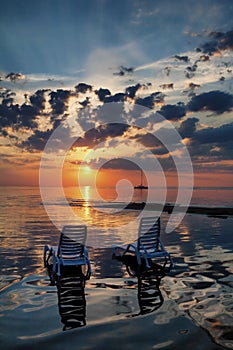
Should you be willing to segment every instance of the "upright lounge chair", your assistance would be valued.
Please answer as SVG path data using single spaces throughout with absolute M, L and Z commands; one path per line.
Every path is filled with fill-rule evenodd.
M 45 245 L 44 250 L 44 263 L 45 267 L 48 267 L 50 258 L 52 258 L 52 272 L 53 278 L 57 275 L 58 279 L 61 274 L 61 266 L 66 267 L 74 267 L 78 266 L 80 267 L 84 266 L 87 267 L 86 279 L 89 279 L 91 274 L 91 268 L 90 261 L 88 257 L 88 251 L 85 245 L 87 233 L 87 228 L 84 224 L 83 226 L 68 225 L 63 227 L 60 237 L 59 245 L 55 246 Z
M 113 253 L 116 257 L 118 256 L 122 257 L 127 254 L 135 254 L 137 258 L 137 262 L 140 267 L 142 264 L 142 259 L 144 259 L 146 263 L 146 268 L 151 269 L 150 260 L 156 258 L 163 258 L 164 262 L 163 267 L 165 268 L 168 260 L 170 264 L 169 269 L 172 267 L 173 263 L 172 257 L 170 255 L 166 250 L 160 238 L 160 218 L 150 217 L 145 217 L 141 219 L 138 232 L 138 238 L 136 242 L 127 245 L 123 247 L 115 246 L 113 248 Z

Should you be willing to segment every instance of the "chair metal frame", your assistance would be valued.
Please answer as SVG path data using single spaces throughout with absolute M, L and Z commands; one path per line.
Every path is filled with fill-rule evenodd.
M 84 225 L 65 225 L 62 230 L 58 246 L 45 245 L 44 250 L 44 266 L 48 268 L 50 258 L 52 257 L 52 270 L 53 276 L 56 275 L 60 278 L 61 272 L 61 266 L 67 267 L 72 266 L 87 266 L 87 270 L 86 279 L 90 278 L 91 273 L 92 273 L 90 261 L 88 255 L 88 250 L 86 246 L 85 247 L 87 232 L 87 227 Z
M 149 260 L 155 258 L 164 258 L 164 268 L 169 260 L 170 264 L 170 269 L 173 265 L 173 260 L 170 254 L 166 250 L 160 238 L 160 218 L 150 217 L 141 218 L 138 231 L 138 238 L 136 242 L 128 244 L 125 249 L 118 246 L 113 247 L 113 254 L 116 254 L 117 249 L 123 250 L 121 255 L 123 256 L 128 253 L 132 253 L 136 255 L 138 265 L 141 266 L 142 264 L 142 259 L 145 259 L 146 264 L 146 268 L 150 269 L 151 268 Z

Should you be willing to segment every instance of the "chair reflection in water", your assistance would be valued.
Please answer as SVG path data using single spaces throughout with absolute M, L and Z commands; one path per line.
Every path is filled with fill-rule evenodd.
M 86 325 L 86 310 L 85 287 L 85 277 L 82 272 L 80 268 L 68 268 L 66 273 L 64 269 L 60 277 L 59 282 L 57 285 L 58 301 L 58 307 L 61 321 L 64 325 L 63 330 L 68 330 L 73 328 L 82 327 Z
M 57 284 L 58 300 L 58 306 L 61 320 L 64 325 L 63 330 L 67 330 L 72 328 L 81 327 L 86 325 L 86 310 L 85 287 L 85 283 L 90 277 L 92 272 L 89 258 L 88 257 L 88 251 L 85 245 L 87 232 L 87 226 L 81 226 L 67 225 L 69 226 L 64 226 L 60 236 L 59 245 L 55 246 L 45 245 L 44 250 L 44 264 L 47 269 L 50 279 L 52 285 Z
M 137 290 L 138 305 L 140 310 L 139 313 L 133 314 L 127 317 L 132 317 L 140 315 L 144 315 L 155 311 L 161 307 L 164 301 L 164 299 L 160 289 L 160 284 L 162 279 L 165 275 L 165 270 L 158 264 L 152 262 L 149 270 L 145 264 L 141 264 L 140 273 L 138 269 L 137 258 L 134 256 L 125 255 L 125 256 L 115 258 L 125 265 L 127 271 L 129 275 L 133 277 L 137 277 L 137 282 L 138 292 Z

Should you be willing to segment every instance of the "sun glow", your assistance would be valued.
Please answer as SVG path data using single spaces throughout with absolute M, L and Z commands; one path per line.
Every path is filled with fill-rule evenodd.
M 85 166 L 82 168 L 84 173 L 89 174 L 91 173 L 91 168 L 89 166 Z

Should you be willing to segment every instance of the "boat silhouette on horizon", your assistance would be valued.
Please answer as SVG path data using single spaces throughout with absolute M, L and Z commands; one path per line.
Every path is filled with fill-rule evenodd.
M 148 186 L 143 185 L 143 172 L 141 169 L 141 181 L 140 185 L 134 186 L 134 189 L 138 189 L 143 190 L 144 189 L 148 189 Z

